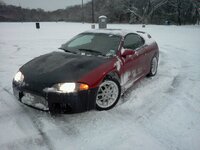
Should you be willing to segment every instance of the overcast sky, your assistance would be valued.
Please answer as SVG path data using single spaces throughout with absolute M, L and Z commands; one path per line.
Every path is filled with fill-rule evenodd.
M 28 8 L 41 8 L 48 11 L 59 9 L 66 8 L 68 6 L 76 5 L 77 4 L 81 4 L 82 2 L 82 0 L 1 0 L 3 1 L 7 4 L 11 4 L 14 5 L 19 6 L 20 3 L 21 7 Z M 83 0 L 84 2 L 85 3 L 89 1 L 92 1 L 90 0 Z

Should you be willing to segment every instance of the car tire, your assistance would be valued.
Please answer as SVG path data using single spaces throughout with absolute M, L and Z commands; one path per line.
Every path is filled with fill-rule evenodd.
M 158 66 L 158 58 L 155 56 L 154 56 L 151 61 L 150 67 L 150 71 L 147 76 L 149 77 L 154 76 L 156 75 Z
M 104 110 L 108 110 L 112 108 L 116 105 L 119 100 L 121 92 L 121 90 L 119 82 L 115 79 L 109 77 L 105 79 L 100 85 L 97 92 L 96 99 L 96 109 L 100 111 Z

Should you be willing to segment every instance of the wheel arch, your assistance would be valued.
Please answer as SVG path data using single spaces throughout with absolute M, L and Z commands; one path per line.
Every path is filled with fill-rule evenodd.
M 117 80 L 120 86 L 120 77 L 119 73 L 115 72 L 117 71 L 112 71 L 108 73 L 107 73 L 104 78 L 103 80 L 107 78 L 111 78 Z
M 121 93 L 120 78 L 118 73 L 114 71 L 110 72 L 104 76 L 103 80 L 101 82 L 97 92 L 96 98 L 97 98 L 99 89 L 100 87 L 101 89 L 101 85 L 105 83 L 110 82 L 110 81 L 115 83 L 115 84 L 118 88 L 118 92 L 115 102 L 113 104 L 106 108 L 107 107 L 103 107 L 98 104 L 97 99 L 96 100 L 95 103 L 96 109 L 101 111 L 102 110 L 108 110 L 112 108 L 118 103 Z

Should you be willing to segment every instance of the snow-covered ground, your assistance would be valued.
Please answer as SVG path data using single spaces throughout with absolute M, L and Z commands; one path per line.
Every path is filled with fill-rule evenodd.
M 41 23 L 41 29 L 36 31 L 34 23 L 0 23 L 0 149 L 5 150 L 15 149 L 26 150 L 44 149 L 57 150 L 61 150 L 65 149 L 72 150 L 78 150 L 83 149 L 92 150 L 97 149 L 102 150 L 115 149 L 140 150 L 200 150 L 200 26 L 165 26 L 149 25 L 144 28 L 139 25 L 108 25 L 109 28 L 121 28 L 137 30 L 143 30 L 149 32 L 158 43 L 160 50 L 160 60 L 158 74 L 153 78 L 143 80 L 130 89 L 114 109 L 107 111 L 99 112 L 95 110 L 78 114 L 66 114 L 55 116 L 24 106 L 15 99 L 12 94 L 11 82 L 14 75 L 20 66 L 36 56 L 56 50 L 62 44 L 75 35 L 90 28 L 90 24 L 72 23 Z

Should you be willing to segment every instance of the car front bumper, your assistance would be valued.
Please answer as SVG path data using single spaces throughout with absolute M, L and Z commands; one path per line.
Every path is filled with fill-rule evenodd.
M 96 104 L 95 103 L 97 88 L 90 89 L 86 91 L 81 91 L 73 93 L 60 93 L 46 92 L 42 91 L 40 92 L 28 89 L 24 87 L 13 81 L 13 91 L 14 95 L 20 102 L 36 109 L 53 112 L 60 113 L 76 113 L 83 112 L 89 110 L 94 109 Z

